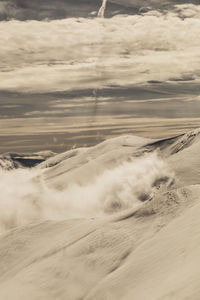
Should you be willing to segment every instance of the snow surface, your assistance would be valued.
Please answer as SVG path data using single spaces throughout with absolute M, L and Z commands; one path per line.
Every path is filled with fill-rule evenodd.
M 94 147 L 73 150 L 54 156 L 32 170 L 1 171 L 1 181 L 4 180 L 1 190 L 4 197 L 8 197 L 10 205 L 3 209 L 1 200 L 0 224 L 1 233 L 0 240 L 0 299 L 11 300 L 25 299 L 72 300 L 79 299 L 90 300 L 103 299 L 144 300 L 191 299 L 196 300 L 200 298 L 200 261 L 199 257 L 200 245 L 200 204 L 199 163 L 200 131 L 196 130 L 187 134 L 164 140 L 155 140 L 142 139 L 131 136 L 108 140 Z M 6 179 L 12 186 L 15 193 L 2 191 Z M 17 175 L 17 188 L 13 186 Z M 21 207 L 20 219 L 17 217 Z M 13 206 L 17 207 L 18 211 L 14 210 Z M 35 211 L 34 216 L 29 213 Z

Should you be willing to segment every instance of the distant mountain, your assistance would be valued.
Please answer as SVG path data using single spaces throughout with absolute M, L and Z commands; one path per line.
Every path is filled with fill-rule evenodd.
M 47 159 L 55 155 L 55 153 L 51 151 L 44 151 L 40 152 L 31 154 L 27 154 L 9 153 L 1 154 L 0 157 L 0 169 L 9 170 L 15 169 L 23 167 L 24 168 L 30 168 L 35 166 L 43 162 Z

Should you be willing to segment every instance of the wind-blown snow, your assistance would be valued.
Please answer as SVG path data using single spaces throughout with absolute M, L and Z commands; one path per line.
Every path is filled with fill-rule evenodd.
M 0 170 L 0 188 L 1 192 L 0 209 L 0 231 L 18 226 L 49 219 L 53 219 L 57 220 L 69 218 L 88 217 L 95 217 L 107 214 L 112 214 L 136 206 L 142 202 L 151 198 L 156 189 L 157 182 L 168 181 L 172 180 L 173 174 L 167 168 L 164 162 L 154 153 L 137 159 L 122 163 L 116 167 L 108 170 L 106 165 L 103 172 L 92 179 L 89 178 L 86 184 L 71 183 L 65 186 L 61 190 L 53 188 L 47 184 L 43 179 L 43 170 L 39 169 L 25 170 L 21 169 L 10 171 Z

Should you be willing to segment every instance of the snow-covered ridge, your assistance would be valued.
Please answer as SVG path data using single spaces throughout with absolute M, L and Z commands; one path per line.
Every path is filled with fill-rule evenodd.
M 169 156 L 184 150 L 193 145 L 200 142 L 200 129 L 198 128 L 196 129 L 184 134 L 170 138 L 158 140 L 152 143 L 149 143 L 146 148 L 150 151 L 152 151 L 156 149 L 161 151 L 164 155 Z
M 90 159 L 94 159 L 103 155 L 111 151 L 112 152 L 122 149 L 126 152 L 131 153 L 138 156 L 142 154 L 147 151 L 152 151 L 159 150 L 160 152 L 169 156 L 184 150 L 194 144 L 200 142 L 200 127 L 187 133 L 183 134 L 173 137 L 162 139 L 152 139 L 144 138 L 137 136 L 121 136 L 109 139 L 102 142 L 94 146 L 86 148 L 78 148 L 70 150 L 63 153 L 52 155 L 49 159 L 46 155 L 47 158 L 44 162 L 38 165 L 39 168 L 46 168 L 53 167 L 60 164 L 66 160 L 81 156 L 89 157 Z
M 99 173 L 101 169 L 106 167 L 109 169 L 126 160 L 132 157 L 140 156 L 147 152 L 158 151 L 161 156 L 168 157 L 186 149 L 194 144 L 198 144 L 200 141 L 200 130 L 199 128 L 178 136 L 159 140 L 143 138 L 136 136 L 122 136 L 106 140 L 95 146 L 87 148 L 72 149 L 72 150 L 56 155 L 48 159 L 43 163 L 38 165 L 38 168 L 43 168 L 43 169 L 51 167 L 51 169 L 47 170 L 45 174 L 46 178 L 55 178 L 58 176 L 70 173 L 72 176 L 73 170 L 76 174 L 76 178 L 82 177 L 78 174 L 78 170 L 82 170 L 80 174 L 84 172 L 88 173 L 90 169 L 90 176 L 94 176 L 94 173 Z
M 181 161 L 186 154 L 189 162 L 189 157 L 193 157 L 197 164 L 198 162 L 198 149 L 200 149 L 200 129 L 196 129 L 185 134 L 160 140 L 147 139 L 134 136 L 122 136 L 115 138 L 109 139 L 93 147 L 85 148 L 73 149 L 64 153 L 56 155 L 48 159 L 41 164 L 38 165 L 37 169 L 43 169 L 43 176 L 46 183 L 59 189 L 64 189 L 74 183 L 84 185 L 93 180 L 105 172 L 116 168 L 122 164 L 133 159 L 141 157 L 145 154 L 155 152 L 165 160 L 167 157 L 169 163 L 174 159 Z M 180 154 L 182 158 L 179 159 Z M 198 181 L 198 175 L 197 177 L 197 183 Z

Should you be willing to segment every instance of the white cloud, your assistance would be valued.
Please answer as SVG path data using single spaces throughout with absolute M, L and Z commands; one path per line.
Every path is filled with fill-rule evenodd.
M 0 51 L 1 60 L 0 65 L 0 89 L 37 92 L 91 88 L 96 88 L 112 84 L 124 85 L 131 84 L 139 84 L 151 80 L 158 80 L 165 81 L 171 79 L 192 76 L 198 80 L 199 76 L 200 62 L 199 52 L 200 48 L 199 32 L 200 20 L 196 17 L 200 15 L 199 6 L 191 5 L 176 6 L 175 11 L 166 13 L 151 12 L 144 15 L 126 16 L 120 16 L 109 19 L 69 19 L 47 22 L 30 21 L 26 22 L 13 21 L 0 23 L 0 34 L 1 38 Z M 191 17 L 183 19 L 184 14 Z
M 198 5 L 188 4 L 185 4 L 181 5 L 177 5 L 175 6 L 175 10 L 176 14 L 184 18 L 188 18 L 186 17 L 193 18 L 199 18 L 200 16 L 200 6 Z

